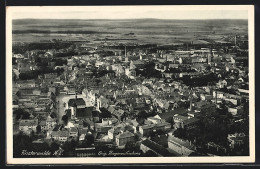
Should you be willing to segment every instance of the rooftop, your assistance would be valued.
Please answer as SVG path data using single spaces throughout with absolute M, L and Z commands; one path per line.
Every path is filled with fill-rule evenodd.
M 191 150 L 195 149 L 194 148 L 194 144 L 193 146 L 189 141 L 178 138 L 173 136 L 169 136 L 168 141 L 169 142 L 176 143 L 174 144 L 179 144 L 179 145 L 187 148 Z
M 83 98 L 78 98 L 76 99 L 70 99 L 68 103 L 68 106 L 71 107 L 72 107 L 75 102 L 77 106 L 86 106 L 86 104 Z
M 128 131 L 125 132 L 116 136 L 116 138 L 123 138 L 134 137 L 134 134 Z
M 145 146 L 150 148 L 150 149 L 163 156 L 172 156 L 172 154 L 166 149 L 162 146 L 150 140 L 147 139 L 145 140 L 141 143 Z

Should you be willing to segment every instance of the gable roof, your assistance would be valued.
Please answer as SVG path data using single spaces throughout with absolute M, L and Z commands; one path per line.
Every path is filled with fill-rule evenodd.
M 70 99 L 68 103 L 68 106 L 71 107 L 72 107 L 75 102 L 77 106 L 86 106 L 86 104 L 83 98 L 78 98 L 76 99 Z
M 184 125 L 195 123 L 199 121 L 200 120 L 194 117 L 192 118 L 188 118 L 188 119 L 183 121 Z
M 172 136 L 169 136 L 168 141 L 169 142 L 171 142 L 175 144 L 178 144 L 191 150 L 194 150 L 194 145 L 190 144 L 190 142 L 186 140 L 180 139 L 176 137 Z
M 172 154 L 166 149 L 162 146 L 150 140 L 147 139 L 143 141 L 142 144 L 147 147 L 148 147 L 153 151 L 161 155 L 162 156 L 172 156 Z
M 116 136 L 116 138 L 120 139 L 121 138 L 125 138 L 134 137 L 134 134 L 128 131 L 125 132 Z
M 177 108 L 177 109 L 165 112 L 165 113 L 158 114 L 158 116 L 162 119 L 172 118 L 175 114 L 184 114 L 188 111 L 185 109 L 181 108 Z

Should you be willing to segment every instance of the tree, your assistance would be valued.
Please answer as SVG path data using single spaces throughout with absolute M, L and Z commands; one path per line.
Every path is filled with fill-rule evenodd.
M 18 109 L 16 110 L 12 113 L 16 115 L 16 120 L 23 119 L 29 119 L 30 115 L 30 113 L 22 109 Z
M 74 152 L 77 145 L 77 142 L 73 139 L 70 141 L 68 141 L 64 143 L 62 147 L 64 151 L 64 155 L 67 156 L 69 156 Z
M 31 151 L 29 150 L 31 150 L 32 140 L 29 136 L 25 135 L 21 132 L 19 132 L 19 133 L 13 136 L 13 145 L 14 157 L 21 157 L 21 154 L 23 150 Z
M 87 146 L 91 146 L 94 142 L 94 136 L 91 134 L 87 134 L 85 137 L 85 145 Z
M 59 149 L 59 147 L 60 147 L 58 143 L 54 142 L 52 142 L 50 146 L 50 149 L 52 153 Z
M 174 136 L 184 139 L 186 136 L 186 132 L 183 128 L 179 128 L 175 131 L 174 132 Z
M 62 118 L 63 123 L 66 125 L 68 122 L 68 116 L 67 115 L 63 115 Z
M 36 128 L 37 135 L 38 134 L 41 132 L 41 126 L 39 124 Z

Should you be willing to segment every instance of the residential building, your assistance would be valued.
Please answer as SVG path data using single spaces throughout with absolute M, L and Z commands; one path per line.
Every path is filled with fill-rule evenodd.
M 125 146 L 127 143 L 134 142 L 134 134 L 128 131 L 121 133 L 116 136 L 116 142 L 117 146 Z

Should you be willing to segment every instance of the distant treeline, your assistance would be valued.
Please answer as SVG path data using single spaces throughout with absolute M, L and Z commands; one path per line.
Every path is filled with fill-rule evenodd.
M 81 30 L 73 31 L 69 30 L 63 31 L 57 31 L 41 30 L 13 30 L 12 33 L 15 34 L 25 34 L 36 33 L 51 34 L 101 34 L 99 33 L 104 34 L 119 34 L 115 32 L 105 32 L 93 31 Z
M 39 75 L 42 75 L 48 73 L 58 73 L 56 74 L 60 75 L 62 74 L 64 70 L 63 68 L 59 68 L 54 70 L 53 69 L 48 67 L 44 67 L 44 68 L 39 69 L 41 70 L 36 70 L 25 73 L 20 73 L 19 75 L 19 79 L 24 80 L 37 79 Z
M 135 49 L 150 48 L 157 47 L 157 45 L 155 44 L 144 44 L 142 45 L 126 45 L 126 49 L 128 50 Z M 107 49 L 114 49 L 125 50 L 125 45 L 121 44 L 120 45 L 112 46 L 106 46 Z
M 68 48 L 73 44 L 70 42 L 60 42 L 58 43 L 30 43 L 22 45 L 13 45 L 12 49 L 14 54 L 20 54 L 18 53 L 22 54 L 26 52 L 27 51 L 36 50 L 40 50 L 57 49 L 55 50 L 61 49 Z
M 192 78 L 190 76 L 186 76 L 182 79 L 184 84 L 188 86 L 197 87 L 206 86 L 210 83 L 215 84 L 217 83 L 219 79 L 216 74 L 212 73 L 209 73 L 209 74 L 198 77 Z

